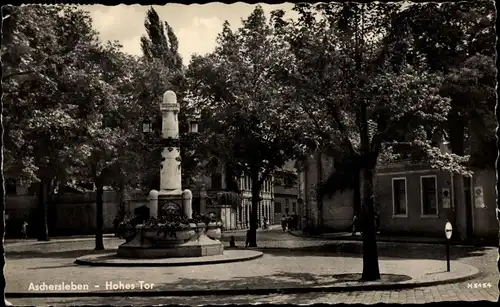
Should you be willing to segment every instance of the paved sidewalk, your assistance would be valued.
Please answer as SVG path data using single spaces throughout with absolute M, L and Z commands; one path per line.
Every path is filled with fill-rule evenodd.
M 74 241 L 85 240 L 94 239 L 96 235 L 76 235 L 74 236 L 63 236 L 51 237 L 49 241 L 37 241 L 39 240 L 33 238 L 25 239 L 5 239 L 4 242 L 6 245 L 17 244 L 45 244 L 50 242 L 59 241 Z M 104 239 L 111 238 L 115 238 L 115 234 L 104 234 L 103 237 Z
M 445 238 L 413 236 L 380 235 L 377 235 L 377 242 L 386 242 L 409 243 L 438 244 L 445 244 Z M 321 239 L 322 240 L 333 240 L 356 241 L 362 241 L 363 239 L 362 235 L 358 233 L 354 236 L 349 232 L 327 233 L 315 235 L 307 235 L 300 231 L 289 231 L 290 234 L 297 237 Z M 491 246 L 498 247 L 498 240 L 489 239 L 489 240 L 476 238 L 478 239 L 470 239 L 462 241 L 449 241 L 453 245 L 485 246 Z
M 8 258 L 5 274 L 7 282 L 6 292 L 9 297 L 38 296 L 65 296 L 89 294 L 100 296 L 104 291 L 108 295 L 161 295 L 166 296 L 216 294 L 264 294 L 276 292 L 290 293 L 316 291 L 361 291 L 387 289 L 398 289 L 434 285 L 452 282 L 464 282 L 474 277 L 479 273 L 478 269 L 457 261 L 452 261 L 451 272 L 446 272 L 444 262 L 439 260 L 417 259 L 379 258 L 379 262 L 382 280 L 373 282 L 359 282 L 362 265 L 361 255 L 303 255 L 267 253 L 262 257 L 251 261 L 223 264 L 160 268 L 150 267 L 91 267 L 73 264 L 75 257 L 74 252 L 53 254 L 49 257 L 38 256 L 27 259 Z M 71 289 L 41 289 L 36 286 L 51 285 L 60 285 L 67 284 Z M 149 289 L 146 285 L 154 284 Z

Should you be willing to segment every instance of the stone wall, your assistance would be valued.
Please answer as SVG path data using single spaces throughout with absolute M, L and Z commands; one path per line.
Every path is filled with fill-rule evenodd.
M 323 199 L 324 213 L 323 221 L 325 230 L 334 231 L 345 231 L 350 229 L 352 225 L 352 221 L 354 212 L 353 197 L 353 190 L 347 190 L 345 191 L 336 193 L 330 197 L 326 195 Z
M 75 235 L 94 234 L 96 225 L 96 213 L 95 192 L 88 192 L 90 193 L 60 195 L 55 198 L 56 202 L 54 206 L 55 210 L 50 213 L 54 221 L 50 230 L 53 235 Z M 6 200 L 6 212 L 9 216 L 8 225 L 8 229 L 11 235 L 16 236 L 20 229 L 20 225 L 25 218 L 29 222 L 30 233 L 36 232 L 37 215 L 37 196 L 25 195 L 18 196 L 9 196 Z M 103 206 L 104 226 L 105 231 L 111 232 L 113 228 L 113 221 L 118 212 L 117 196 L 115 192 L 111 191 L 105 191 L 103 198 L 104 202 Z M 134 209 L 147 203 L 145 196 L 143 199 L 130 199 L 128 208 L 125 209 L 133 213 Z

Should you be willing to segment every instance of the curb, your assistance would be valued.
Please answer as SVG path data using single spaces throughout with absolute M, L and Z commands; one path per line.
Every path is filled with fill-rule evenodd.
M 362 242 L 363 238 L 345 236 L 343 237 L 328 237 L 317 235 L 304 235 L 291 232 L 287 232 L 291 235 L 295 237 L 307 238 L 318 239 L 328 241 L 341 241 L 358 242 Z M 446 240 L 438 241 L 426 241 L 416 240 L 392 239 L 387 239 L 377 237 L 377 242 L 392 243 L 420 244 L 435 245 L 444 245 Z M 479 243 L 481 242 L 464 242 L 450 241 L 450 245 L 455 246 L 462 246 L 485 247 L 483 246 L 492 247 L 498 247 L 495 243 L 489 242 Z
M 158 291 L 123 291 L 113 292 L 109 291 L 97 292 L 44 292 L 40 293 L 32 292 L 15 292 L 5 293 L 6 298 L 43 298 L 48 297 L 52 298 L 57 297 L 114 297 L 118 296 L 141 297 L 152 297 L 173 296 L 177 297 L 190 296 L 218 296 L 241 295 L 258 295 L 281 294 L 315 293 L 322 292 L 350 292 L 369 291 L 392 290 L 399 290 L 408 289 L 461 282 L 472 279 L 480 275 L 480 271 L 467 276 L 438 281 L 398 283 L 373 285 L 334 286 L 298 287 L 277 288 L 237 289 L 176 290 Z
M 170 267 L 193 266 L 208 265 L 228 263 L 239 262 L 243 262 L 257 259 L 263 256 L 262 252 L 251 256 L 242 257 L 238 258 L 234 258 L 215 260 L 203 261 L 184 263 L 178 262 L 180 263 L 114 263 L 96 262 L 80 259 L 75 259 L 74 264 L 96 267 Z

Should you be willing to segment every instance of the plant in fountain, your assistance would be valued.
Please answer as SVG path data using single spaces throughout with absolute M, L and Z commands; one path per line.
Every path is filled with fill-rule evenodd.
M 173 216 L 163 216 L 158 218 L 152 217 L 145 222 L 143 227 L 148 230 L 152 231 L 156 231 L 159 237 L 163 232 L 163 237 L 171 236 L 177 238 L 176 232 L 181 231 L 190 230 L 198 226 L 192 224 L 196 223 L 194 219 L 189 219 L 184 216 L 175 215 Z
M 131 220 L 126 220 L 121 222 L 118 226 L 118 230 L 117 231 L 118 237 L 124 239 L 128 242 L 133 239 L 136 233 L 136 225 L 133 224 Z

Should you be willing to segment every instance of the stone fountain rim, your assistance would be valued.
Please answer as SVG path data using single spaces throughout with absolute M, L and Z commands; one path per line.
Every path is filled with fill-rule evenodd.
M 188 228 L 180 228 L 174 231 L 180 231 L 197 230 L 201 228 L 212 229 L 220 229 L 223 227 L 220 225 L 211 225 L 203 223 L 197 223 L 196 226 L 192 226 Z M 156 229 L 155 227 L 147 227 L 146 228 L 144 224 L 138 224 L 133 228 L 132 229 L 154 230 L 158 230 L 159 227 L 160 229 L 166 225 L 166 223 L 160 223 L 156 225 Z M 204 224 L 201 227 L 200 224 Z M 194 223 L 189 223 L 192 224 L 196 224 Z

